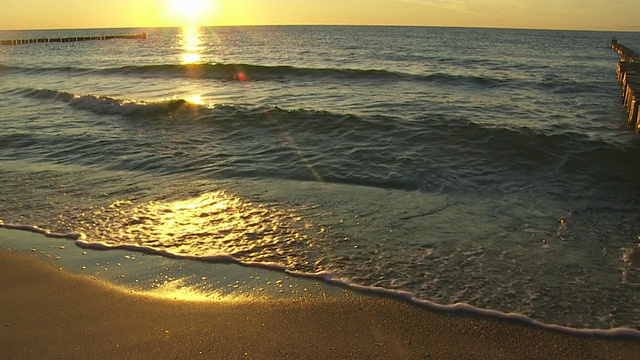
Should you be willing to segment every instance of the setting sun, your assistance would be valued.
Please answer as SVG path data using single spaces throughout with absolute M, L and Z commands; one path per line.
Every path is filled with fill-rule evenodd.
M 184 25 L 198 25 L 203 22 L 207 21 L 209 17 L 213 16 L 217 11 L 214 0 L 169 0 L 168 12 L 170 17 Z

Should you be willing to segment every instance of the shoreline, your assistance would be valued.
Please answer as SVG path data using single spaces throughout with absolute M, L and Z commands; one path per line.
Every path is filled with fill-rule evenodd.
M 60 270 L 33 255 L 2 251 L 0 255 L 0 308 L 7 309 L 0 314 L 0 358 L 108 358 L 119 357 L 147 359 L 156 358 L 243 358 L 255 359 L 290 358 L 348 358 L 521 359 L 543 359 L 552 358 L 575 359 L 632 358 L 640 352 L 640 341 L 636 338 L 573 335 L 545 329 L 512 320 L 494 319 L 467 313 L 442 313 L 415 306 L 403 301 L 379 296 L 347 296 L 272 298 L 238 298 L 197 301 L 153 297 L 112 285 L 105 281 Z
M 107 248 L 84 245 L 82 234 L 60 234 L 30 226 L 5 224 L 0 221 L 0 252 L 6 251 L 32 255 L 58 268 L 79 275 L 90 276 L 120 289 L 126 289 L 159 297 L 179 299 L 230 299 L 234 298 L 271 300 L 282 299 L 356 297 L 385 298 L 439 314 L 458 316 L 476 317 L 511 322 L 567 335 L 633 339 L 640 341 L 640 330 L 622 327 L 614 328 L 583 328 L 544 322 L 520 313 L 508 313 L 495 310 L 475 307 L 466 303 L 442 304 L 416 298 L 409 292 L 354 284 L 318 274 L 288 272 L 280 268 L 237 262 L 224 259 L 212 262 L 189 258 L 174 257 L 139 249 L 125 247 Z

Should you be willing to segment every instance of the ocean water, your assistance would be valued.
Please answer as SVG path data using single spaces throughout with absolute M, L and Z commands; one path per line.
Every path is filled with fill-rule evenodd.
M 1 39 L 148 33 L 148 39 L 35 44 L 0 47 L 0 220 L 6 225 L 22 225 L 67 235 L 81 246 L 156 253 L 176 258 L 255 265 L 411 298 L 418 303 L 467 304 L 476 308 L 522 314 L 542 323 L 589 329 L 640 328 L 640 140 L 628 129 L 614 70 L 619 56 L 608 47 L 614 34 L 622 44 L 639 49 L 638 33 L 622 33 L 410 27 L 307 27 L 297 26 L 166 29 L 115 29 L 0 32 Z

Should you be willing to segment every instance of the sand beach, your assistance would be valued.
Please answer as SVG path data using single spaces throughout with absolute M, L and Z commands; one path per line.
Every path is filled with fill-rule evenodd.
M 640 354 L 640 340 L 572 335 L 546 330 L 507 320 L 488 319 L 470 314 L 454 314 L 438 313 L 393 299 L 362 295 L 322 298 L 261 299 L 194 301 L 157 298 L 119 288 L 86 275 L 77 275 L 50 265 L 32 255 L 1 251 L 0 256 L 0 327 L 0 357 L 4 359 L 109 359 L 116 358 L 139 359 L 328 359 L 332 358 L 371 359 L 631 359 Z

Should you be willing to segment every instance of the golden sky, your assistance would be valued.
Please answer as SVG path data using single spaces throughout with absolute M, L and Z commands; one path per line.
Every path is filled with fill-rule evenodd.
M 220 25 L 261 25 L 316 24 L 451 26 L 515 28 L 605 30 L 623 31 L 628 30 L 640 31 L 640 0 L 100 0 L 1 0 L 0 5 L 0 29 L 39 29 L 172 26 L 197 25 L 213 26 Z

